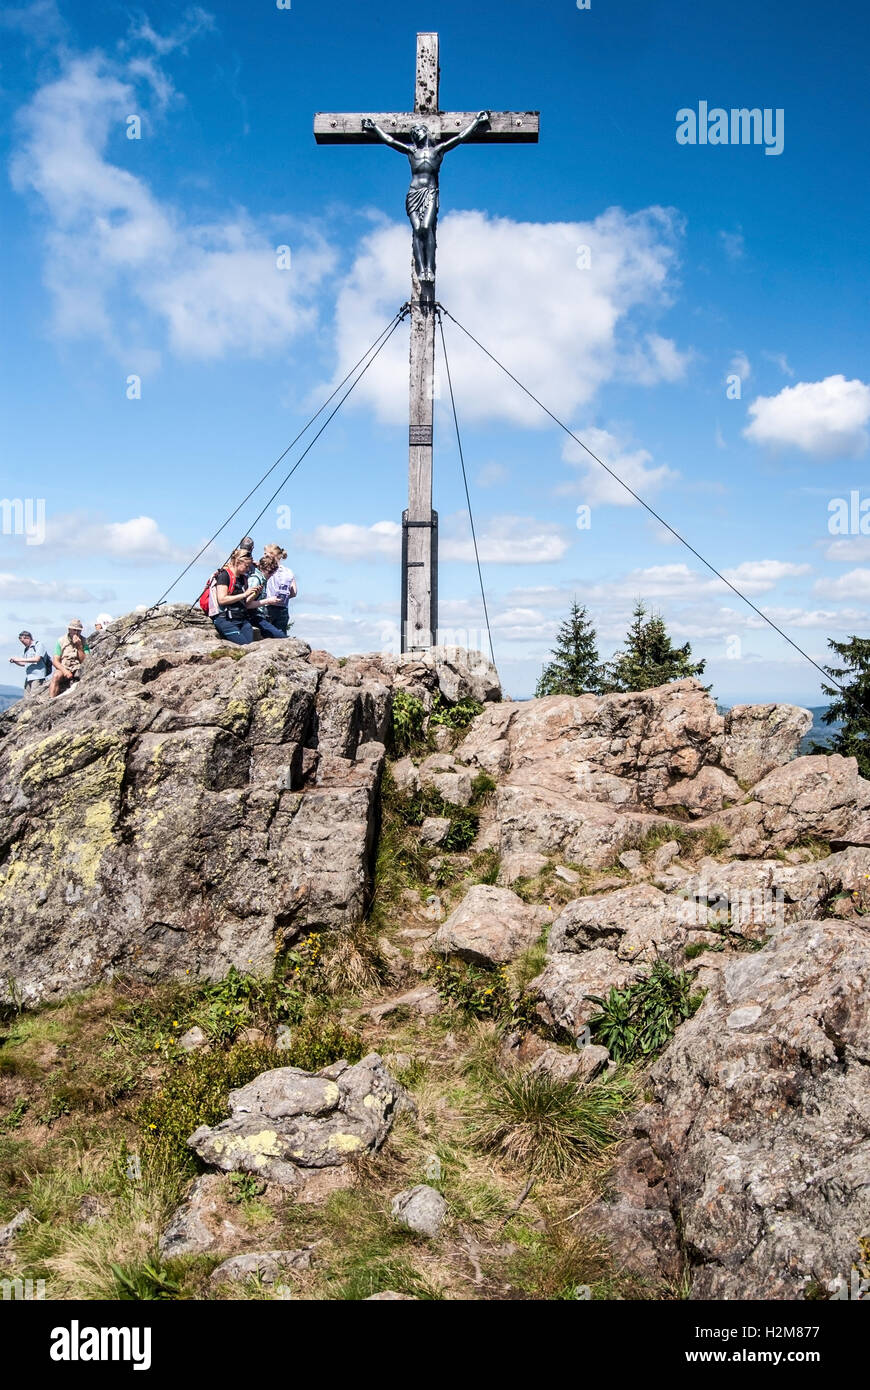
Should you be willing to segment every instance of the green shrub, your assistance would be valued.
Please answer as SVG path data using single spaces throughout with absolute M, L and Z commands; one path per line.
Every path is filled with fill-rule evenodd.
M 501 1018 L 510 1013 L 513 1007 L 507 970 L 503 967 L 496 971 L 487 971 L 479 967 L 453 960 L 435 962 L 427 976 L 434 984 L 443 1001 L 454 1006 L 469 1017 L 478 1018 Z
M 201 1125 L 214 1125 L 227 1116 L 229 1091 L 248 1083 L 264 1071 L 290 1064 L 287 1054 L 263 1046 L 240 1044 L 227 1051 L 196 1053 L 181 1057 L 173 1065 L 163 1085 L 140 1104 L 135 1117 L 142 1134 L 144 1150 L 151 1162 L 172 1172 L 195 1172 L 197 1163 L 185 1140 Z
M 472 784 L 472 804 L 479 804 L 485 801 L 497 787 L 496 781 L 485 771 L 481 769 L 475 777 Z
M 435 699 L 429 719 L 430 726 L 442 726 L 457 730 L 465 729 L 483 710 L 483 705 L 471 698 L 462 699 L 452 706 L 447 704 L 439 694 Z
M 636 1097 L 631 1079 L 615 1073 L 580 1088 L 571 1081 L 560 1081 L 543 1072 L 521 1071 L 497 1080 L 473 1116 L 475 1144 L 484 1151 L 492 1152 L 540 1177 L 564 1177 L 588 1160 L 595 1158 L 620 1136 L 620 1118 Z
M 612 988 L 606 998 L 590 995 L 586 997 L 599 1006 L 600 1012 L 588 1020 L 595 1041 L 607 1047 L 615 1061 L 628 1061 L 651 1055 L 665 1046 L 679 1024 L 692 1016 L 702 1001 L 704 992 L 692 993 L 691 980 L 685 971 L 675 972 L 665 962 L 657 961 L 646 977 L 622 990 Z
M 161 1301 L 177 1299 L 181 1296 L 181 1287 L 168 1273 L 160 1263 L 158 1255 L 138 1265 L 126 1265 L 112 1264 L 111 1269 L 116 1285 L 116 1297 L 122 1301 Z
M 357 1062 L 363 1055 L 363 1041 L 359 1034 L 343 1027 L 337 1022 L 316 1016 L 307 1018 L 291 1030 L 289 1047 L 283 1048 L 280 1054 L 281 1065 L 298 1067 L 308 1071 L 316 1071 L 338 1060 L 345 1060 L 351 1063 Z
M 403 823 L 410 827 L 420 826 L 426 817 L 435 816 L 449 818 L 451 825 L 444 842 L 444 849 L 452 851 L 465 850 L 473 841 L 479 829 L 479 812 L 471 806 L 463 807 L 447 801 L 434 788 L 423 788 L 409 796 L 393 799 L 392 808 Z
M 353 1063 L 363 1055 L 363 1043 L 358 1034 L 322 1017 L 308 1017 L 292 1028 L 290 1046 L 279 1051 L 263 1045 L 237 1044 L 226 1050 L 190 1054 L 175 1058 L 163 1085 L 141 1103 L 135 1116 L 147 1150 L 155 1160 L 172 1170 L 193 1171 L 196 1163 L 185 1141 L 201 1125 L 214 1125 L 227 1116 L 229 1091 L 246 1084 L 264 1071 L 289 1066 L 315 1071 L 340 1059 Z
M 391 730 L 393 747 L 397 752 L 406 753 L 423 742 L 426 711 L 421 700 L 403 689 L 394 693 L 392 703 L 392 719 Z

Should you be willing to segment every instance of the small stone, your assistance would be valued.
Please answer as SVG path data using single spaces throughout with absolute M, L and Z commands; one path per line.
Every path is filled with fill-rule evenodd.
M 556 1048 L 549 1048 L 531 1064 L 529 1071 L 536 1074 L 543 1073 L 558 1081 L 573 1081 L 580 1087 L 598 1075 L 607 1065 L 610 1060 L 608 1048 L 593 1044 L 569 1052 Z
M 368 1010 L 369 1017 L 375 1022 L 379 1022 L 388 1015 L 403 1009 L 420 1016 L 429 1016 L 439 1011 L 441 1007 L 441 1001 L 437 989 L 429 985 L 421 985 L 398 996 L 382 1001 Z
M 569 868 L 560 865 L 556 867 L 554 872 L 556 877 L 567 884 L 574 885 L 580 882 L 580 874 Z
M 675 859 L 679 856 L 680 847 L 677 841 L 671 840 L 662 845 L 655 851 L 652 862 L 654 871 L 658 873 L 664 873 Z
M 618 861 L 621 866 L 633 874 L 639 872 L 643 866 L 643 861 L 641 853 L 637 850 L 627 850 L 619 855 Z
M 108 1209 L 106 1203 L 99 1198 L 91 1194 L 86 1194 L 81 1197 L 75 1220 L 83 1225 L 92 1226 L 107 1215 Z
M 449 818 L 445 817 L 430 816 L 423 820 L 420 831 L 420 843 L 427 846 L 438 847 L 443 845 L 450 831 L 451 825 Z
M 439 1192 L 425 1184 L 418 1184 L 412 1188 L 397 1194 L 391 1204 L 391 1214 L 399 1222 L 419 1234 L 434 1238 L 437 1235 L 448 1211 L 447 1203 Z
M 441 899 L 437 894 L 427 896 L 424 913 L 427 919 L 436 922 L 440 922 L 443 915 L 443 907 Z
M 180 1049 L 185 1052 L 191 1052 L 203 1049 L 208 1046 L 208 1039 L 206 1034 L 202 1028 L 196 1025 L 186 1031 L 179 1039 L 178 1045 Z
M 184 1199 L 171 1218 L 159 1241 L 160 1252 L 169 1257 L 192 1254 L 199 1254 L 226 1249 L 228 1244 L 241 1240 L 243 1234 L 226 1216 L 224 1181 L 218 1174 L 204 1174 L 193 1182 Z
M 34 1219 L 32 1214 L 28 1208 L 24 1208 L 15 1215 L 7 1224 L 0 1228 L 0 1248 L 10 1243 L 24 1226 Z
M 269 1035 L 263 1030 L 259 1028 L 249 1026 L 241 1030 L 236 1041 L 249 1046 L 257 1046 L 264 1047 L 269 1045 L 270 1041 Z
M 311 1258 L 310 1248 L 290 1251 L 278 1250 L 259 1253 L 249 1253 L 237 1255 L 226 1260 L 210 1274 L 211 1283 L 242 1282 L 257 1276 L 264 1285 L 274 1285 L 283 1271 L 290 1268 L 304 1270 L 310 1268 Z

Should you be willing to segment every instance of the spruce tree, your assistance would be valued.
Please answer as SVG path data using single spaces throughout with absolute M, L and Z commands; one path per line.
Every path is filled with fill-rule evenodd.
M 842 684 L 848 682 L 843 689 L 823 685 L 824 693 L 833 698 L 833 702 L 822 718 L 827 724 L 842 720 L 843 727 L 836 732 L 827 751 L 856 757 L 862 777 L 870 778 L 870 639 L 854 637 L 842 644 L 829 639 L 828 645 L 845 664 L 839 667 L 826 666 L 826 671 Z
M 572 605 L 570 616 L 560 627 L 550 661 L 544 668 L 536 688 L 536 696 L 560 694 L 578 695 L 587 692 L 598 693 L 601 688 L 601 669 L 599 663 L 596 634 L 585 606 L 579 606 L 575 599 Z
M 627 633 L 624 650 L 617 652 L 612 661 L 605 666 L 604 682 L 606 690 L 619 692 L 638 691 L 656 687 L 672 681 L 699 676 L 704 672 L 706 662 L 702 660 L 694 664 L 691 660 L 691 647 L 689 643 L 677 648 L 673 646 L 662 616 L 648 611 L 643 602 L 639 601 L 633 612 L 633 621 Z

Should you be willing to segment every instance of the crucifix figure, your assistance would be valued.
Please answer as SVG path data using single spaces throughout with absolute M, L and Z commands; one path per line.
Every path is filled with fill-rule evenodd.
M 408 156 L 413 176 L 405 204 L 413 233 L 410 315 L 409 498 L 402 525 L 401 651 L 425 650 L 437 642 L 437 514 L 432 507 L 432 463 L 435 327 L 435 263 L 440 165 L 446 152 L 461 143 L 525 143 L 538 141 L 539 121 L 538 112 L 443 112 L 439 110 L 439 45 L 437 33 L 417 34 L 416 84 L 413 113 L 318 113 L 314 120 L 315 140 L 322 144 L 385 144 Z
M 464 130 L 446 140 L 433 142 L 427 125 L 423 123 L 414 126 L 411 132 L 412 144 L 404 144 L 380 128 L 372 118 L 364 117 L 361 122 L 363 130 L 371 130 L 387 145 L 408 156 L 412 172 L 412 180 L 406 199 L 406 211 L 412 226 L 415 270 L 421 287 L 421 300 L 424 305 L 434 303 L 436 230 L 439 201 L 439 171 L 444 154 L 466 140 L 481 126 L 489 122 L 490 113 L 482 110 Z

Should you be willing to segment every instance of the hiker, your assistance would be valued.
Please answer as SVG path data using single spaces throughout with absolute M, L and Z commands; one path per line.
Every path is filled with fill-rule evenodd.
M 22 630 L 18 636 L 24 649 L 22 657 L 9 657 L 10 663 L 25 667 L 24 680 L 25 693 L 32 692 L 45 686 L 52 668 L 51 659 L 44 645 L 36 640 L 28 630 Z
M 268 617 L 268 615 L 260 609 L 266 584 L 267 577 L 262 568 L 261 562 L 255 563 L 250 555 L 251 565 L 246 580 L 246 584 L 249 591 L 253 591 L 251 596 L 246 603 L 247 615 L 252 627 L 261 627 L 261 617 Z M 265 633 L 266 637 L 273 634 Z
M 248 587 L 247 577 L 252 567 L 252 560 L 247 552 L 236 548 L 225 566 L 218 570 L 208 586 L 208 614 L 219 634 L 227 640 L 240 645 L 249 645 L 253 640 L 253 632 L 249 613 L 246 605 L 248 600 L 256 597 L 258 590 L 256 586 Z
M 296 596 L 297 586 L 294 572 L 282 563 L 287 557 L 287 552 L 275 543 L 264 547 L 264 554 L 259 563 L 259 568 L 266 577 L 265 594 L 260 598 L 259 619 L 260 628 L 270 637 L 283 637 L 287 635 L 289 620 L 289 600 Z
M 84 662 L 91 650 L 83 637 L 83 623 L 77 618 L 70 621 L 66 635 L 57 642 L 52 664 L 54 668 L 49 691 L 51 698 L 55 698 L 68 689 L 72 682 L 79 679 Z

